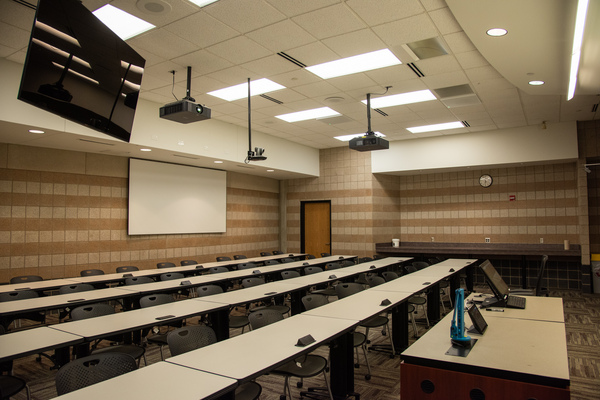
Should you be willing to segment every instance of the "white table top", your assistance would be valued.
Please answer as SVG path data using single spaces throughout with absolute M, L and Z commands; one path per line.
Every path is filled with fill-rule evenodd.
M 342 332 L 352 329 L 359 321 L 335 319 L 299 314 L 269 325 L 220 342 L 167 359 L 166 361 L 172 363 L 241 380 L 251 379 L 261 375 L 265 372 L 301 354 L 309 352 L 319 345 L 327 342 Z M 297 339 L 310 334 L 316 342 L 305 347 L 296 347 Z
M 68 346 L 82 342 L 84 340 L 79 336 L 64 332 L 55 330 L 44 326 L 0 335 L 0 360 L 8 359 L 12 359 L 42 352 L 52 349 Z
M 564 315 L 563 302 L 562 298 L 548 297 L 522 296 L 526 298 L 526 309 L 503 308 L 489 307 L 493 309 L 502 309 L 502 312 L 480 310 L 485 320 L 492 318 L 512 318 L 564 323 Z M 472 298 L 474 294 L 471 294 L 468 299 Z
M 122 287 L 98 289 L 83 292 L 79 292 L 60 295 L 39 297 L 35 298 L 19 300 L 4 302 L 0 302 L 0 314 L 4 315 L 8 315 L 39 310 L 55 309 L 65 307 L 75 308 L 79 305 L 88 304 L 98 301 L 99 302 L 131 296 L 137 292 L 133 286 L 128 287 Z
M 271 282 L 247 288 L 240 289 L 198 298 L 196 300 L 232 305 L 249 303 L 250 302 L 273 297 L 290 292 L 291 291 L 303 288 L 305 285 L 293 282 L 295 280 L 293 279 Z
M 167 399 L 190 400 L 213 398 L 237 387 L 237 381 L 233 379 L 196 370 L 165 362 L 159 362 L 128 373 L 55 398 L 63 400 L 74 399 L 98 400 L 126 398 L 130 400 Z
M 338 318 L 363 321 L 388 309 L 410 297 L 412 293 L 396 291 L 391 292 L 374 290 L 380 286 L 362 291 L 311 310 L 306 311 L 301 315 L 309 315 L 326 317 L 331 318 Z M 386 306 L 380 304 L 387 299 L 391 304 Z
M 0 285 L 0 292 L 11 292 L 17 290 L 25 290 L 29 289 L 37 291 L 44 290 L 55 289 L 65 285 L 70 285 L 78 283 L 77 278 L 66 278 L 62 279 L 58 279 L 38 281 L 23 283 L 14 284 Z
M 82 320 L 63 323 L 50 326 L 49 328 L 74 334 L 83 337 L 87 341 L 146 327 L 165 324 L 169 322 L 183 319 L 194 315 L 211 312 L 228 306 L 212 302 L 206 302 L 199 299 L 189 299 L 150 307 L 123 312 Z M 169 316 L 161 320 L 156 318 Z
M 451 356 L 444 353 L 451 347 L 450 334 L 452 312 L 434 326 L 423 336 L 402 353 L 402 357 L 413 363 L 420 363 L 419 359 L 427 362 L 430 367 L 432 362 L 448 366 L 451 370 L 453 365 L 460 366 L 475 374 L 479 368 L 501 371 L 506 371 L 524 376 L 531 375 L 534 382 L 536 376 L 569 381 L 569 371 L 565 330 L 564 324 L 560 323 L 516 318 L 496 317 L 488 317 L 489 313 L 484 314 L 488 327 L 484 335 L 468 334 L 473 338 L 479 339 L 466 357 Z M 464 321 L 469 325 L 468 314 Z

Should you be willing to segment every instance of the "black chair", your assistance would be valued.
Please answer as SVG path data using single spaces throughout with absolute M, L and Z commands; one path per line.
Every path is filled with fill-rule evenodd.
M 369 332 L 371 328 L 383 328 L 382 334 L 387 334 L 392 351 L 390 357 L 393 358 L 395 354 L 395 350 L 389 327 L 389 317 L 382 315 L 377 315 L 360 322 L 359 326 L 363 326 L 366 330 L 365 334 L 367 338 L 367 343 L 369 343 Z M 358 283 L 341 283 L 335 286 L 338 298 L 342 299 L 365 289 L 363 284 Z
M 27 283 L 32 282 L 39 281 L 43 281 L 43 277 L 36 275 L 22 275 L 24 276 L 20 276 L 12 277 L 9 282 L 11 284 Z
M 133 358 L 139 367 L 141 359 L 144 358 L 145 365 L 147 365 L 147 361 L 145 357 L 145 350 L 143 347 L 131 344 L 122 344 L 112 345 L 102 348 L 96 348 L 102 339 L 95 342 L 92 346 L 92 355 L 102 354 L 111 352 L 115 352 L 125 354 Z M 81 306 L 76 308 L 71 311 L 71 319 L 74 321 L 114 314 L 115 311 L 113 306 L 105 303 L 97 303 Z M 121 335 L 107 339 L 112 341 L 121 342 L 123 339 Z
M 369 257 L 361 257 L 363 258 L 359 258 L 358 262 L 359 264 L 362 263 L 373 261 L 373 258 Z
M 321 272 L 323 272 L 323 270 L 321 267 L 313 266 L 308 266 L 303 269 L 304 273 L 304 275 L 309 275 Z
M 536 296 L 548 296 L 549 292 L 548 288 L 542 287 L 542 282 L 544 278 L 548 256 L 543 254 L 537 276 L 535 287 L 534 289 L 511 289 L 510 293 L 515 295 Z
M 274 255 L 270 252 L 260 252 L 260 256 L 263 257 Z
M 384 278 L 380 276 L 374 275 L 372 275 L 367 277 L 367 282 L 370 287 L 374 287 L 384 283 L 386 282 Z
M 215 258 L 217 262 L 227 261 L 231 261 L 231 258 L 227 256 L 219 256 Z
M 139 271 L 139 268 L 136 266 L 121 266 L 116 268 L 116 273 L 122 273 L 135 271 Z
M 301 275 L 298 271 L 292 270 L 288 270 L 290 271 L 282 271 L 281 273 L 282 279 L 289 279 L 301 276 Z
M 167 339 L 170 352 L 173 357 L 217 342 L 216 334 L 211 327 L 203 325 L 196 325 L 179 328 L 168 333 Z M 254 400 L 258 398 L 262 391 L 262 387 L 257 383 L 253 381 L 243 383 L 235 389 L 234 396 L 235 400 Z
M 343 265 L 341 263 L 337 262 L 331 262 L 333 263 L 328 263 L 325 265 L 325 269 L 329 271 L 329 270 L 333 270 L 338 269 L 343 267 Z
M 97 269 L 86 269 L 88 270 L 84 270 L 80 271 L 80 275 L 83 277 L 90 276 L 94 276 L 103 275 L 105 274 L 103 270 Z
M 307 254 L 306 258 L 309 259 L 316 259 L 316 256 L 315 256 L 311 254 Z
M 8 361 L 0 362 L 0 400 L 7 400 L 14 395 L 20 392 L 24 387 L 26 390 L 27 398 L 28 400 L 31 398 L 30 394 L 30 390 L 26 382 L 18 377 L 12 376 L 13 364 L 12 360 Z M 4 328 L 0 324 L 0 335 L 4 334 L 5 332 Z
M 404 266 L 406 273 L 409 274 L 417 271 L 417 268 L 415 266 L 411 265 L 408 265 Z
M 159 277 L 160 281 L 166 281 L 170 280 L 183 279 L 184 277 L 185 276 L 181 273 L 180 273 L 172 272 L 174 273 L 169 273 L 161 274 Z
M 382 276 L 385 280 L 387 282 L 398 278 L 399 276 L 396 272 L 390 271 L 384 271 L 383 273 L 382 271 Z
M 353 334 L 353 345 L 355 349 L 355 358 L 356 356 L 355 368 L 359 368 L 360 366 L 358 348 L 360 347 L 362 349 L 364 358 L 366 363 L 368 372 L 365 376 L 365 380 L 370 380 L 371 376 L 371 369 L 367 354 L 366 344 L 367 340 L 366 335 L 360 332 L 354 331 Z M 306 311 L 313 309 L 329 303 L 327 296 L 319 294 L 310 294 L 302 297 L 302 302 Z
M 157 264 L 157 268 L 161 269 L 166 268 L 173 268 L 177 266 L 174 263 L 170 262 L 160 262 L 158 263 Z
M 280 259 L 280 262 L 283 263 L 290 263 L 296 261 L 292 258 L 290 257 L 287 257 Z
M 209 273 L 213 274 L 216 273 L 220 273 L 229 272 L 229 269 L 226 267 L 223 266 L 219 267 L 213 267 L 209 268 Z
M 280 255 L 284 254 L 282 251 L 276 250 L 272 252 L 272 255 Z
M 282 304 L 274 304 L 272 298 L 269 302 L 263 302 L 258 305 L 259 306 L 253 307 L 248 306 L 251 313 L 259 310 L 268 309 L 266 308 L 275 310 L 281 314 L 284 315 L 289 313 L 291 308 L 286 305 Z M 262 277 L 250 277 L 242 279 L 242 287 L 247 288 L 257 286 L 266 283 Z
M 264 284 L 265 282 L 264 278 L 258 277 L 248 277 L 250 278 L 246 278 L 242 279 L 242 286 L 245 288 L 251 287 Z
M 83 284 L 79 283 L 81 284 L 65 285 L 59 288 L 59 294 L 66 294 L 70 293 L 83 292 L 91 290 L 94 290 L 94 287 L 90 284 Z
M 234 256 L 234 260 L 247 259 L 247 256 L 245 255 L 234 255 L 233 258 Z
M 3 329 L 8 330 L 8 326 L 14 321 L 24 319 L 42 323 L 42 325 L 45 321 L 46 317 L 44 312 L 29 312 L 10 316 L 0 316 L 0 324 L 5 328 Z M 0 302 L 13 301 L 39 297 L 38 293 L 32 290 L 17 290 L 19 291 L 6 292 L 0 293 Z M 16 326 L 20 323 L 15 322 Z
M 195 265 L 199 263 L 195 260 L 182 260 L 181 262 L 180 260 L 180 265 L 182 266 Z
M 265 266 L 279 265 L 280 264 L 279 261 L 275 260 L 265 260 L 264 263 Z
M 416 262 L 412 262 L 412 265 L 418 270 L 424 269 L 430 266 L 430 264 L 426 262 L 422 261 L 414 261 Z
M 96 354 L 74 360 L 64 365 L 57 373 L 55 379 L 56 389 L 59 396 L 106 380 L 132 371 L 137 369 L 137 364 L 134 358 L 129 355 L 121 353 L 108 352 L 101 354 Z
M 320 253 L 321 257 L 327 257 L 331 256 L 331 254 L 326 252 L 322 252 L 324 253 Z
M 161 327 L 166 326 L 164 325 L 156 326 L 152 328 L 153 335 L 147 336 L 148 343 L 155 344 L 159 346 L 161 358 L 164 361 L 163 347 L 167 345 L 167 336 L 169 332 L 169 327 L 178 328 L 183 327 L 183 321 L 166 324 L 167 329 L 161 332 Z M 162 293 L 160 294 L 156 294 L 145 296 L 140 299 L 140 307 L 144 308 L 170 303 L 175 301 L 172 295 Z
M 138 284 L 151 283 L 155 282 L 152 278 L 144 276 L 139 276 L 141 277 L 130 277 L 126 278 L 125 283 L 125 285 L 134 285 Z
M 237 265 L 237 269 L 240 270 L 255 268 L 257 268 L 257 264 L 256 264 L 252 262 L 247 262 L 249 263 L 241 263 Z
M 249 325 L 249 323 L 247 315 L 234 315 L 236 316 L 229 315 L 229 327 L 233 329 L 237 329 L 241 328 L 243 334 L 245 327 Z M 215 294 L 223 293 L 224 291 L 222 287 L 217 285 L 204 285 L 196 288 L 196 293 L 198 297 L 203 297 Z
M 285 377 L 283 393 L 279 398 L 285 398 L 287 392 L 291 400 L 293 398 L 291 392 L 290 377 L 294 377 L 302 379 L 311 377 L 323 374 L 327 387 L 328 392 L 331 400 L 333 400 L 333 398 L 325 371 L 328 364 L 326 359 L 319 355 L 308 354 L 299 357 L 286 363 L 283 365 L 274 369 L 269 373 L 281 375 Z M 249 318 L 251 326 L 253 330 L 258 329 L 275 322 L 283 320 L 283 316 L 275 310 L 269 309 L 265 309 L 250 313 Z

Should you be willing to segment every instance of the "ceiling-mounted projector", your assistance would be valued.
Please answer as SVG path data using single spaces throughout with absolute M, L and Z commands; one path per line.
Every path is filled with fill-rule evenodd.
M 159 114 L 160 118 L 167 119 L 172 121 L 186 124 L 211 118 L 211 109 L 196 103 L 194 98 L 190 97 L 191 89 L 191 67 L 187 66 L 187 80 L 186 97 L 178 101 L 165 105 L 159 109 Z M 174 77 L 176 71 L 171 71 Z
M 349 148 L 354 150 L 361 151 L 368 151 L 389 149 L 389 142 L 381 137 L 377 136 L 372 132 L 364 134 L 365 135 L 351 139 L 349 143 Z
M 203 120 L 211 118 L 211 111 L 210 109 L 199 104 L 194 103 L 187 99 L 182 99 L 182 100 L 168 104 L 160 108 L 160 118 L 168 119 L 180 123 L 189 123 Z

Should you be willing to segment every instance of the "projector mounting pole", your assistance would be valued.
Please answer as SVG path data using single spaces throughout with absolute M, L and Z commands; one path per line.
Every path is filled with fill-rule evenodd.
M 195 102 L 195 99 L 191 97 L 191 66 L 188 66 L 187 69 L 187 79 L 186 96 L 183 98 L 190 101 Z
M 248 139 L 249 143 L 248 146 L 249 146 L 248 151 L 248 155 L 250 158 L 255 154 L 252 152 L 251 135 L 251 93 L 250 82 L 250 78 L 248 78 Z
M 366 134 L 367 136 L 372 135 L 374 135 L 374 132 L 372 132 L 371 127 L 371 107 L 370 105 L 371 93 L 368 93 L 366 94 L 367 98 L 367 116 L 368 128 Z

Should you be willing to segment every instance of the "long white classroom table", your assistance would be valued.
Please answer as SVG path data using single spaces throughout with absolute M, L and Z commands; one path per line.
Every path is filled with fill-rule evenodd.
M 215 399 L 227 392 L 234 390 L 238 383 L 235 379 L 208 373 L 166 362 L 159 362 L 117 377 L 56 397 L 61 400 L 78 400 L 82 399 L 91 400 L 120 399 L 125 398 L 129 400 L 170 399 L 186 400 Z
M 444 399 L 449 392 L 457 398 L 468 398 L 474 390 L 481 393 L 485 399 L 526 398 L 570 399 L 569 388 L 570 383 L 565 328 L 558 315 L 563 313 L 562 299 L 538 297 L 527 297 L 528 304 L 525 310 L 508 310 L 501 312 L 482 312 L 488 326 L 484 334 L 468 333 L 477 341 L 465 357 L 446 354 L 452 346 L 450 339 L 450 326 L 453 315 L 449 314 L 417 341 L 402 353 L 403 363 L 401 370 L 401 399 Z M 542 316 L 533 314 L 544 306 L 549 309 Z M 426 396 L 423 391 L 426 387 L 435 389 Z M 470 318 L 465 314 L 466 327 Z M 424 380 L 430 381 L 428 385 L 421 385 Z M 540 320 L 548 316 L 550 320 Z
M 0 335 L 0 362 L 43 352 L 50 350 L 64 349 L 68 358 L 69 347 L 83 343 L 83 337 L 66 332 L 56 330 L 43 326 L 18 332 Z

